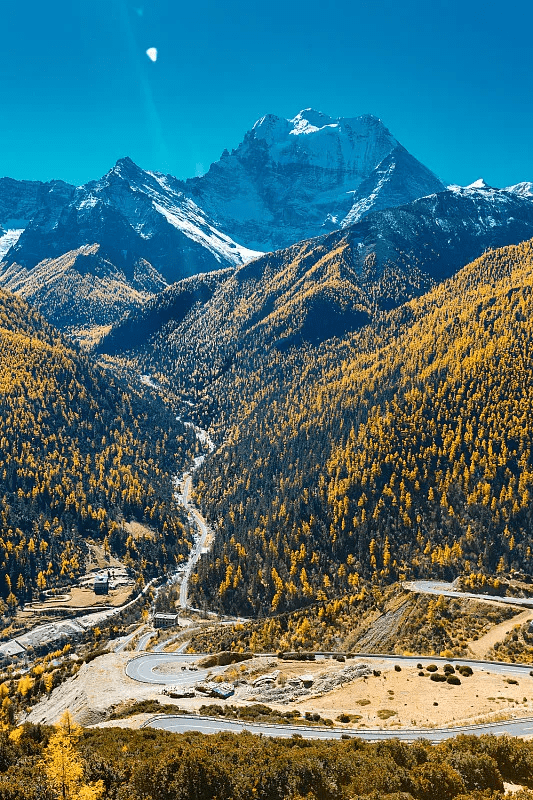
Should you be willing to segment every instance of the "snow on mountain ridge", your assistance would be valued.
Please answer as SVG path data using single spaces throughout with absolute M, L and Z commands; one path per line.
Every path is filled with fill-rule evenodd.
M 235 152 L 245 154 L 256 140 L 265 142 L 269 150 L 270 159 L 275 163 L 284 165 L 295 164 L 311 165 L 327 169 L 343 169 L 351 174 L 352 183 L 359 183 L 369 170 L 378 165 L 385 155 L 397 146 L 398 142 L 379 119 L 371 114 L 353 118 L 333 118 L 312 109 L 301 110 L 293 119 L 285 119 L 272 114 L 266 115 L 256 122 Z
M 533 182 L 524 181 L 507 187 L 500 188 L 489 185 L 483 178 L 480 178 L 470 184 L 463 186 L 456 184 L 452 184 L 446 187 L 449 191 L 458 192 L 472 191 L 493 192 L 506 192 L 526 198 L 533 199 Z
M 276 143 L 283 141 L 288 134 L 290 129 L 290 121 L 272 114 L 269 114 L 256 121 L 248 135 L 264 141 L 271 146 Z
M 495 188 L 488 185 L 483 178 L 480 178 L 463 188 L 470 189 L 488 189 Z
M 522 182 L 505 188 L 505 191 L 524 197 L 533 199 L 533 182 Z
M 0 261 L 17 242 L 24 231 L 24 228 L 12 228 L 8 227 L 5 229 L 0 228 Z
M 308 107 L 289 120 L 270 113 L 258 120 L 231 154 L 225 151 L 219 161 L 214 163 L 204 175 L 185 181 L 184 190 L 225 233 L 255 251 L 274 250 L 351 223 L 374 210 L 405 203 L 419 197 L 445 188 L 437 177 L 404 150 L 379 118 L 368 114 L 351 118 L 335 118 Z
M 263 254 L 259 251 L 254 251 L 237 244 L 229 237 L 219 231 L 207 221 L 201 210 L 190 200 L 186 200 L 182 206 L 169 207 L 160 205 L 154 200 L 153 205 L 156 211 L 163 215 L 166 220 L 189 238 L 206 247 L 222 265 L 241 265 Z
M 447 187 L 447 191 L 454 193 L 454 194 L 473 198 L 479 197 L 495 204 L 502 204 L 506 203 L 510 195 L 529 201 L 533 200 L 533 185 L 529 183 L 529 190 L 527 183 L 519 184 L 515 187 L 498 188 L 490 186 L 482 179 L 480 179 L 467 186 L 459 186 L 454 184 Z
M 146 206 L 145 198 L 149 198 L 153 210 L 186 237 L 206 248 L 221 265 L 240 265 L 263 253 L 250 249 L 234 241 L 222 231 L 218 230 L 215 224 L 195 202 L 183 192 L 183 183 L 172 176 L 152 171 L 146 171 L 134 163 L 128 156 L 118 160 L 113 168 L 99 180 L 79 189 L 78 194 L 84 197 L 76 203 L 79 210 L 92 207 L 98 202 L 104 202 L 118 209 L 135 231 L 145 240 L 157 236 L 158 224 Z
M 292 135 L 308 134 L 315 132 L 325 127 L 336 127 L 339 121 L 332 121 L 331 117 L 310 108 L 298 113 L 294 118 L 288 121 L 295 127 L 289 132 Z
M 57 191 L 71 196 L 34 220 L 16 243 L 12 239 L 8 256 L 29 268 L 44 257 L 55 258 L 62 253 L 96 241 L 105 242 L 106 257 L 117 262 L 121 269 L 131 269 L 139 255 L 150 260 L 171 280 L 174 274 L 172 249 L 177 247 L 167 225 L 191 241 L 178 246 L 186 273 L 209 270 L 213 257 L 218 265 L 239 265 L 263 252 L 282 247 L 351 223 L 374 210 L 403 203 L 443 187 L 437 178 L 412 157 L 409 164 L 401 154 L 401 146 L 379 118 L 369 115 L 350 118 L 333 117 L 308 107 L 289 120 L 270 113 L 257 121 L 236 149 L 213 164 L 206 174 L 183 182 L 172 176 L 142 169 L 128 157 L 121 158 L 103 177 L 79 187 L 58 187 Z

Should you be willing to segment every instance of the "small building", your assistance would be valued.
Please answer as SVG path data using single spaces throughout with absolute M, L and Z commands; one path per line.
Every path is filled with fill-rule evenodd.
M 195 691 L 201 695 L 204 695 L 221 699 L 227 699 L 235 693 L 234 686 L 226 682 L 218 683 L 210 681 L 206 681 L 204 682 L 197 682 L 194 686 Z
M 230 684 L 226 683 L 222 683 L 218 684 L 214 684 L 212 688 L 212 696 L 221 699 L 227 699 L 235 693 L 234 687 Z
M 97 575 L 94 580 L 94 593 L 100 595 L 107 595 L 109 592 L 109 579 L 107 575 Z
M 155 628 L 163 628 L 170 627 L 174 626 L 178 624 L 178 614 L 160 613 L 156 613 L 154 616 L 154 624 Z

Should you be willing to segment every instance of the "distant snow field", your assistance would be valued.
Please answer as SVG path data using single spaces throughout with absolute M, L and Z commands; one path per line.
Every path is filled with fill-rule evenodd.
M 23 227 L 11 227 L 1 228 L 0 226 L 0 261 L 7 254 L 11 247 L 15 245 L 23 232 L 25 228 Z

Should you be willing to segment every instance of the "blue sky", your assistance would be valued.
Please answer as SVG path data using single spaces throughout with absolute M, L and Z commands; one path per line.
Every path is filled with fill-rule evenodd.
M 244 0 L 76 0 L 5 0 L 0 18 L 3 31 L 0 58 L 0 175 L 29 179 L 60 178 L 78 184 L 104 174 L 117 159 L 127 154 L 143 167 L 186 177 L 203 172 L 227 148 L 235 147 L 256 119 L 269 112 L 292 118 L 301 108 L 312 107 L 334 116 L 378 115 L 407 149 L 445 180 L 466 184 L 482 176 L 492 185 L 501 186 L 533 178 L 533 125 L 531 35 L 533 4 L 509 0 L 505 3 L 443 0 L 329 0 L 274 0 L 260 4 Z M 155 64 L 145 55 L 148 47 L 159 49 Z

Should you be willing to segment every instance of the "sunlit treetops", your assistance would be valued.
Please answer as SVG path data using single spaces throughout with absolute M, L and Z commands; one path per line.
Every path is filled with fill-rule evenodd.
M 217 416 L 218 398 L 216 383 L 226 375 L 235 362 L 272 348 L 284 355 L 291 347 L 314 346 L 333 336 L 342 336 L 367 324 L 382 308 L 389 308 L 420 294 L 434 284 L 434 280 L 402 252 L 394 262 L 383 258 L 379 263 L 373 250 L 363 253 L 348 234 L 337 234 L 300 243 L 284 250 L 268 254 L 236 270 L 226 270 L 181 281 L 117 324 L 99 345 L 99 351 L 121 356 L 121 362 L 145 372 L 156 372 L 159 379 L 182 401 L 191 401 L 204 418 Z
M 514 737 L 459 736 L 432 746 L 425 738 L 411 744 L 397 739 L 373 743 L 357 739 L 341 741 L 313 741 L 297 736 L 287 739 L 225 733 L 203 736 L 196 734 L 175 734 L 151 729 L 135 730 L 120 727 L 86 729 L 81 737 L 64 721 L 52 731 L 44 726 L 27 725 L 0 731 L 4 766 L 0 773 L 0 791 L 11 800 L 41 800 L 46 797 L 68 800 L 91 800 L 126 797 L 130 800 L 162 800 L 188 798 L 228 800 L 285 800 L 290 792 L 293 797 L 372 800 L 376 797 L 454 800 L 475 800 L 488 796 L 503 796 L 505 782 L 529 786 L 533 767 L 533 749 L 531 743 Z M 258 704 L 249 708 L 251 719 L 264 712 L 265 707 Z M 522 789 L 519 795 L 522 800 L 531 800 L 532 790 Z
M 362 581 L 383 582 L 421 575 L 453 577 L 457 574 L 495 576 L 515 567 L 533 572 L 530 536 L 532 525 L 533 348 L 533 244 L 529 243 L 489 252 L 442 285 L 393 312 L 379 315 L 375 323 L 342 339 L 282 355 L 274 351 L 235 362 L 220 383 L 226 390 L 223 417 L 231 426 L 226 445 L 204 467 L 197 489 L 209 518 L 217 522 L 220 530 L 212 553 L 200 562 L 195 592 L 223 608 L 254 612 L 278 612 L 354 590 Z
M 0 595 L 11 605 L 31 597 L 32 592 L 70 580 L 83 571 L 87 537 L 107 538 L 111 548 L 139 571 L 151 574 L 186 554 L 190 544 L 186 523 L 172 496 L 172 477 L 184 462 L 192 445 L 191 434 L 159 405 L 122 385 L 109 373 L 93 368 L 88 360 L 19 299 L 0 292 Z M 135 540 L 124 535 L 122 521 L 133 518 L 146 522 L 156 533 L 155 539 Z

